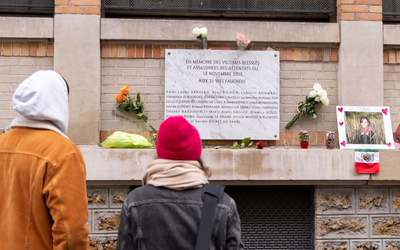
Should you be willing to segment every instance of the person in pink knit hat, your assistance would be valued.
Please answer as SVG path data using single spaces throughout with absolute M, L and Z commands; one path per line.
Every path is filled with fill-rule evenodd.
M 156 147 L 158 158 L 150 163 L 142 179 L 143 186 L 133 190 L 124 201 L 121 213 L 117 247 L 118 250 L 143 249 L 161 249 L 165 250 L 188 249 L 195 249 L 196 242 L 203 206 L 204 185 L 208 183 L 208 179 L 211 175 L 211 171 L 205 167 L 200 159 L 202 148 L 201 138 L 196 128 L 192 125 L 182 116 L 172 116 L 161 123 L 157 138 Z M 240 220 L 235 201 L 225 193 L 218 200 L 209 247 L 216 250 L 229 249 L 244 249 L 241 237 Z

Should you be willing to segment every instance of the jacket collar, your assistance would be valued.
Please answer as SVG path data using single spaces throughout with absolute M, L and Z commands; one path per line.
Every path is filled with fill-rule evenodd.
M 11 128 L 16 127 L 26 127 L 40 129 L 44 129 L 51 130 L 65 137 L 65 138 L 69 139 L 69 137 L 62 132 L 58 127 L 51 122 L 46 120 L 36 120 L 27 118 L 21 115 L 17 117 L 11 122 Z

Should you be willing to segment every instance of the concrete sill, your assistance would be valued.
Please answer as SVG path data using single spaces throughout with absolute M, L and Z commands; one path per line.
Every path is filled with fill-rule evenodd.
M 277 181 L 281 182 L 294 181 L 354 181 L 383 180 L 400 181 L 400 150 L 380 151 L 380 174 L 358 174 L 354 172 L 354 150 L 329 150 L 319 147 L 312 147 L 308 149 L 300 149 L 298 145 L 288 149 L 281 147 L 274 149 L 266 148 L 262 150 L 252 148 L 248 149 L 203 149 L 202 158 L 206 166 L 210 167 L 213 173 L 211 180 L 220 181 L 252 183 L 260 183 L 267 181 Z M 155 149 L 109 149 L 94 145 L 78 145 L 83 155 L 86 165 L 88 181 L 140 181 L 142 176 L 146 169 L 147 165 L 157 157 Z

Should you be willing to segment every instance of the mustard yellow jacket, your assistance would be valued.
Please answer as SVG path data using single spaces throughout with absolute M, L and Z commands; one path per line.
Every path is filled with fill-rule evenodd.
M 60 134 L 50 130 L 19 127 L 13 127 L 10 131 L 0 136 L 0 250 L 41 250 L 88 249 L 88 236 L 89 231 L 86 225 L 88 218 L 86 191 L 86 172 L 84 162 L 79 149 L 73 142 Z

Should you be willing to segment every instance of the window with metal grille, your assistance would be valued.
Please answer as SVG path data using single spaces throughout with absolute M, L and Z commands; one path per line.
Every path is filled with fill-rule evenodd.
M 33 15 L 52 15 L 54 11 L 54 0 L 0 0 L 0 15 L 24 15 L 28 14 Z
M 246 249 L 273 250 L 309 250 L 314 249 L 314 233 L 313 228 L 314 220 L 313 195 L 314 191 L 313 187 L 307 186 L 227 186 L 225 190 L 236 202 L 241 221 L 242 237 Z
M 398 0 L 383 0 L 382 3 L 382 9 L 383 21 L 392 22 L 400 22 L 400 1 Z
M 161 16 L 173 16 L 208 17 L 226 17 L 244 18 L 248 17 L 269 19 L 278 18 L 303 18 L 323 20 L 324 19 L 333 21 L 336 7 L 336 0 L 288 0 L 284 1 L 280 0 L 102 0 L 106 16 L 111 15 L 132 15 L 143 16 L 147 15 L 152 16 L 156 15 Z

